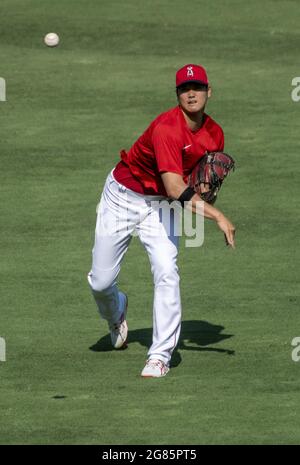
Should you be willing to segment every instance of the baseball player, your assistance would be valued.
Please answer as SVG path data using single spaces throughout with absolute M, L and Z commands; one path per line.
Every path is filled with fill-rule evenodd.
M 194 212 L 198 212 L 197 206 L 201 204 L 204 217 L 215 221 L 225 236 L 227 244 L 234 248 L 234 240 L 235 228 L 222 212 L 201 198 L 198 192 L 187 184 L 187 177 L 206 152 L 220 151 L 224 150 L 224 136 L 221 127 L 204 112 L 207 101 L 211 94 L 211 90 L 205 69 L 201 66 L 189 63 L 176 72 L 176 89 L 178 105 L 158 116 L 132 146 L 129 151 L 121 150 L 121 160 L 107 177 L 98 209 L 92 265 L 88 280 L 101 317 L 107 320 L 113 347 L 119 349 L 125 347 L 128 331 L 126 317 L 128 300 L 126 294 L 118 289 L 117 280 L 122 260 L 127 250 L 134 233 L 138 235 L 148 254 L 154 283 L 153 320 L 153 338 L 146 363 L 141 373 L 142 377 L 162 377 L 168 373 L 172 353 L 178 342 L 181 324 L 181 305 L 178 268 L 177 267 L 178 239 L 172 227 L 166 228 L 165 215 L 160 214 L 169 204 L 160 200 L 175 199 L 184 207 L 188 202 Z M 209 187 L 202 184 L 203 192 Z

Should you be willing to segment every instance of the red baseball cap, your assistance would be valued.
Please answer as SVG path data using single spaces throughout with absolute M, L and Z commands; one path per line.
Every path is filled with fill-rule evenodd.
M 190 82 L 194 82 L 206 85 L 208 85 L 208 80 L 206 72 L 206 70 L 201 66 L 193 64 L 188 64 L 183 67 L 177 71 L 176 76 L 176 87 L 178 87 L 185 83 Z

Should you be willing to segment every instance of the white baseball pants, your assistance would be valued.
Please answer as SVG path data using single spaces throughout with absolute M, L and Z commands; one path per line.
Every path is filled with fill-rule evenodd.
M 180 332 L 181 322 L 181 305 L 178 270 L 176 262 L 178 251 L 178 235 L 175 228 L 178 217 L 178 211 L 170 215 L 169 203 L 163 197 L 155 196 L 145 196 L 134 192 L 114 180 L 113 171 L 107 178 L 98 208 L 92 266 L 88 279 L 91 288 L 101 316 L 108 321 L 109 325 L 117 322 L 124 309 L 125 301 L 124 294 L 119 292 L 117 286 L 117 280 L 122 260 L 127 250 L 133 234 L 137 234 L 148 254 L 154 281 L 153 326 L 153 341 L 148 353 L 148 358 L 158 358 L 169 364 L 172 353 L 177 344 Z

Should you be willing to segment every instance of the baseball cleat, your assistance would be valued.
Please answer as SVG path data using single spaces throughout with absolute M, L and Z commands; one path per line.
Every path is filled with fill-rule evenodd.
M 126 341 L 127 341 L 128 330 L 128 326 L 126 321 L 126 317 L 128 304 L 128 299 L 126 294 L 124 294 L 126 298 L 126 301 L 125 308 L 120 317 L 120 318 L 117 323 L 113 324 L 110 328 L 111 341 L 113 346 L 115 349 L 119 349 L 127 347 Z
M 165 376 L 168 372 L 169 371 L 169 367 L 162 361 L 158 359 L 150 359 L 146 361 L 146 364 L 141 374 L 142 377 L 152 377 L 156 378 L 157 377 L 161 377 Z

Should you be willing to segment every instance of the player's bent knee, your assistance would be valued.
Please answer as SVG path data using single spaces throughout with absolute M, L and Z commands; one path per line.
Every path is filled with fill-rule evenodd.
M 109 274 L 102 273 L 97 274 L 90 272 L 87 278 L 90 286 L 93 291 L 98 292 L 103 292 L 111 287 L 114 283 L 114 277 Z

